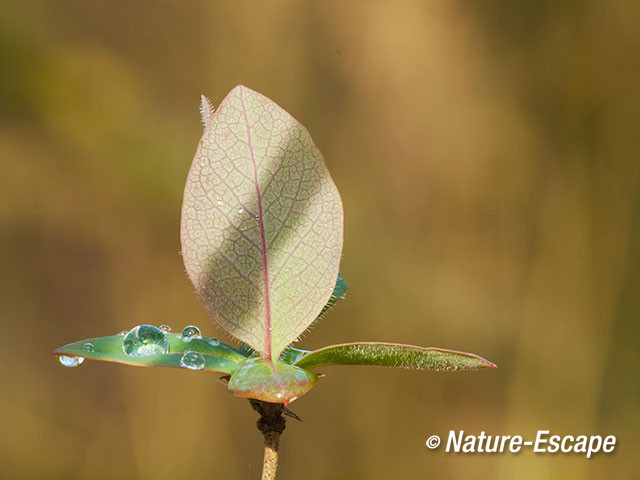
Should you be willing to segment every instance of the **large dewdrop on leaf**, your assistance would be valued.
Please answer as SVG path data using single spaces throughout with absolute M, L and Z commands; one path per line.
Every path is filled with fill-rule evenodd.
M 274 361 L 317 317 L 328 302 L 337 280 L 343 240 L 343 212 L 340 196 L 320 153 L 307 130 L 288 113 L 268 98 L 243 86 L 238 86 L 231 91 L 208 120 L 187 178 L 182 209 L 181 240 L 185 267 L 201 301 L 213 319 L 230 334 L 249 345 L 265 359 Z

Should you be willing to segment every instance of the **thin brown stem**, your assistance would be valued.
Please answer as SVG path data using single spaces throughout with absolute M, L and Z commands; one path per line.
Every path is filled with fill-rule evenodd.
M 283 405 L 255 400 L 250 400 L 252 408 L 260 414 L 260 418 L 257 422 L 257 426 L 263 435 L 265 444 L 264 459 L 262 475 L 262 480 L 275 480 L 278 464 L 278 458 L 279 442 L 280 436 L 286 427 L 286 420 L 282 415 L 285 411 Z
M 276 432 L 269 432 L 264 434 L 265 447 L 264 454 L 264 458 L 262 474 L 262 480 L 275 480 L 278 464 L 278 453 L 280 433 Z

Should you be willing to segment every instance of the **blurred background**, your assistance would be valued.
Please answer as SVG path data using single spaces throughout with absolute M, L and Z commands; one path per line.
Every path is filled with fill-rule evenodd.
M 282 442 L 280 478 L 331 479 L 447 478 L 560 479 L 640 478 L 640 296 L 640 137 L 638 130 L 640 103 L 640 5 L 631 1 L 538 2 L 304 1 L 248 2 L 109 1 L 0 1 L 0 293 L 0 314 L 5 341 L 1 352 L 0 464 L 5 478 L 72 479 L 259 479 L 263 443 L 248 403 L 230 396 L 212 375 L 88 362 L 76 369 L 64 369 L 49 353 L 57 346 L 84 338 L 109 334 L 143 323 L 200 326 L 205 336 L 226 336 L 209 321 L 186 276 L 179 253 L 179 219 L 183 184 L 201 132 L 198 104 L 202 92 L 216 105 L 239 82 L 272 98 L 309 128 L 343 196 L 346 218 L 342 271 L 350 286 L 349 295 L 305 336 L 301 349 L 355 340 L 385 340 L 473 351 L 499 364 L 499 370 L 461 373 L 417 372 L 370 368 L 332 367 L 315 391 L 292 405 L 305 423 L 290 422 Z M 587 460 L 580 455 L 456 455 L 426 449 L 424 442 L 432 433 L 446 436 L 449 429 L 533 437 L 539 428 L 563 435 L 617 435 L 616 453 Z

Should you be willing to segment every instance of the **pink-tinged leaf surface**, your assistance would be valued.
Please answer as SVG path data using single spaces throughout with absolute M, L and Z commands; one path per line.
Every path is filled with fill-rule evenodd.
M 186 182 L 182 212 L 181 238 L 184 264 L 202 302 L 213 319 L 231 334 L 249 345 L 264 358 L 274 359 L 312 323 L 328 301 L 336 283 L 342 248 L 343 214 L 340 196 L 319 152 L 306 129 L 289 114 L 268 98 L 243 86 L 238 86 L 231 91 L 212 115 L 201 139 Z

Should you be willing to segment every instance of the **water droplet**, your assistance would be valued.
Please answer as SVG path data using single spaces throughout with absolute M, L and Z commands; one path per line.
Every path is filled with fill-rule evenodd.
M 148 356 L 161 354 L 165 354 L 169 352 L 169 342 L 165 333 L 157 327 L 149 325 L 140 325 L 129 331 L 125 336 L 122 343 L 125 354 L 133 356 Z
M 88 342 L 83 345 L 83 350 L 86 352 L 94 352 L 94 346 L 92 343 Z
M 217 200 L 216 203 L 219 207 L 220 206 L 223 204 L 222 200 Z
M 162 324 L 164 325 L 160 325 L 159 329 L 163 331 L 163 332 L 168 333 L 172 331 L 171 326 L 170 326 L 166 324 Z
M 201 353 L 193 351 L 185 351 L 180 361 L 180 365 L 181 367 L 193 370 L 202 370 L 205 366 L 205 358 Z
M 198 327 L 191 325 L 190 326 L 186 326 L 183 330 L 182 335 L 182 340 L 185 342 L 189 342 L 194 338 L 202 338 L 201 333 Z
M 239 214 L 241 214 L 245 211 L 244 210 L 243 208 L 239 208 L 238 211 Z
M 220 345 L 220 341 L 218 339 L 214 338 L 210 338 L 208 341 L 209 345 L 213 347 L 216 347 Z
M 61 364 L 65 366 L 66 367 L 75 367 L 83 363 L 84 359 L 84 357 L 61 355 L 58 358 Z
M 129 331 L 130 330 L 126 329 L 121 331 L 117 334 L 120 335 L 126 335 Z

